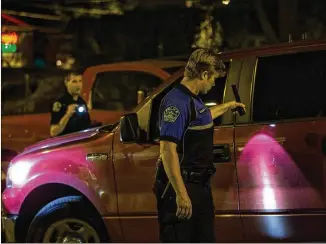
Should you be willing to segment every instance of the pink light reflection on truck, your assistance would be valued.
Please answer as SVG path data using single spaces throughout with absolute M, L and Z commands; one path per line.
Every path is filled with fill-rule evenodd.
M 239 161 L 239 167 L 248 170 L 256 185 L 248 186 L 240 186 L 240 194 L 247 191 L 241 191 L 241 188 L 252 188 L 247 192 L 251 191 L 253 204 L 255 204 L 258 210 L 267 213 L 282 209 L 287 209 L 287 206 L 292 199 L 291 195 L 302 194 L 297 191 L 297 186 L 305 185 L 305 191 L 309 192 L 313 199 L 317 199 L 321 200 L 316 191 L 314 191 L 310 184 L 294 161 L 287 153 L 279 142 L 271 136 L 274 133 L 265 133 L 261 132 L 253 136 L 245 146 Z M 278 238 L 287 238 L 293 236 L 293 231 L 284 218 L 275 215 L 274 218 L 266 218 L 259 227 L 265 234 Z M 247 203 L 242 203 L 244 209 Z M 257 187 L 263 186 L 263 190 Z M 285 138 L 280 140 L 287 140 Z

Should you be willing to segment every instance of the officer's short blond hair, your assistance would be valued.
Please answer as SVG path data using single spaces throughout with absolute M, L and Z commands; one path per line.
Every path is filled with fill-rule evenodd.
M 196 49 L 190 56 L 184 71 L 184 76 L 190 79 L 193 79 L 200 78 L 202 72 L 207 71 L 209 75 L 213 75 L 215 73 L 221 71 L 219 70 L 225 71 L 225 66 L 219 55 L 207 49 Z

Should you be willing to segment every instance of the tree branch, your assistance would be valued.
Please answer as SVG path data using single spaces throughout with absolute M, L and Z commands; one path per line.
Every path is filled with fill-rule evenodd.
M 254 4 L 256 12 L 257 12 L 258 18 L 260 22 L 262 28 L 268 39 L 273 43 L 279 43 L 279 41 L 275 31 L 274 30 L 269 21 L 265 11 L 261 0 L 254 0 Z

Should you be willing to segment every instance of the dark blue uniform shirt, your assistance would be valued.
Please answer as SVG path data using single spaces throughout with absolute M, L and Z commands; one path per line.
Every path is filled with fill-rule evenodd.
M 197 168 L 210 167 L 212 164 L 213 136 L 213 122 L 210 110 L 205 105 L 200 98 L 183 85 L 179 84 L 176 88 L 172 89 L 164 98 L 160 107 L 160 141 L 169 141 L 177 144 L 177 151 L 179 154 L 181 166 L 183 168 Z
M 66 92 L 56 100 L 52 105 L 51 115 L 51 119 L 50 123 L 51 125 L 55 125 L 59 123 L 62 118 L 66 113 L 67 109 L 70 104 L 76 104 L 80 107 L 81 105 L 84 109 L 84 112 L 75 112 L 69 120 L 65 128 L 64 129 L 59 135 L 63 135 L 87 129 L 91 127 L 91 121 L 86 102 L 79 96 L 76 102 L 71 95 L 67 92 Z

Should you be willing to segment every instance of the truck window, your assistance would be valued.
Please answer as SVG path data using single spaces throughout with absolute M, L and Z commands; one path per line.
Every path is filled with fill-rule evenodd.
M 104 72 L 97 74 L 92 93 L 92 101 L 93 109 L 97 109 L 115 111 L 130 111 L 134 109 L 137 105 L 137 94 L 138 90 L 144 91 L 147 96 L 157 87 L 163 82 L 160 78 L 153 75 L 141 72 L 137 72 L 129 71 L 131 72 L 121 71 L 116 71 L 112 72 Z
M 253 103 L 253 122 L 275 121 L 288 119 L 311 118 L 319 116 L 326 116 L 326 98 L 325 94 L 326 88 L 326 51 L 314 51 L 312 52 L 290 54 L 266 57 L 259 58 L 258 63 L 255 83 Z
M 2 116 L 7 115 L 20 115 L 25 114 L 46 113 L 50 112 L 52 102 L 62 93 L 64 92 L 64 74 L 53 74 L 46 72 L 42 73 L 18 70 L 4 70 L 2 73 L 2 82 L 1 86 L 2 100 L 1 106 L 2 112 Z

